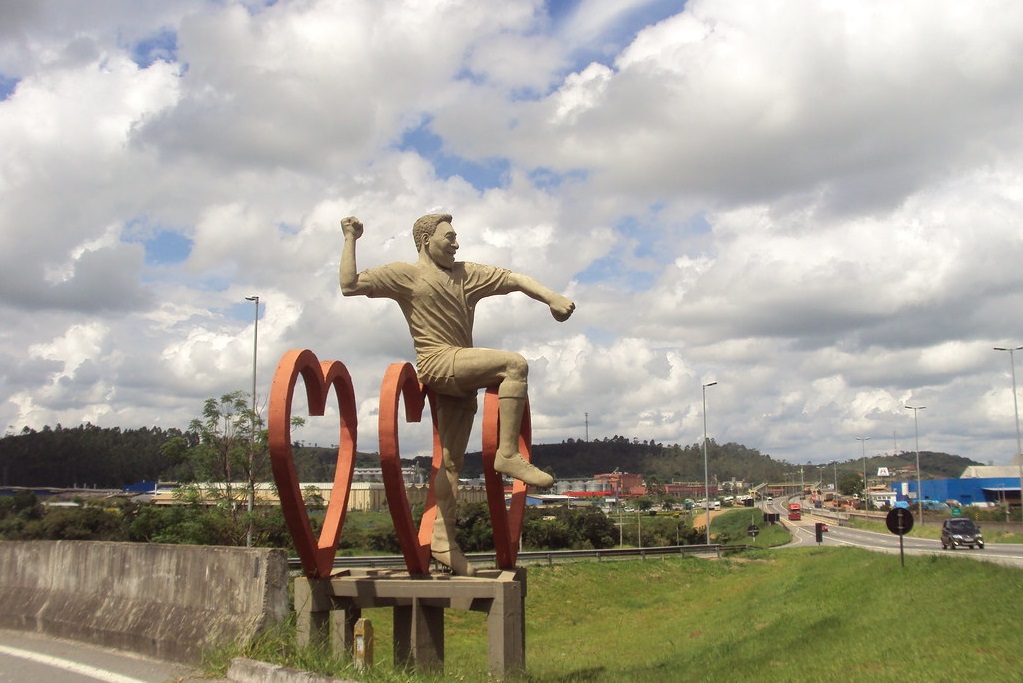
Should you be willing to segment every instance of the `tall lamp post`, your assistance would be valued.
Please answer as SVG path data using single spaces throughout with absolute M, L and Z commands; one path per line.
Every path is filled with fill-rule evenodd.
M 706 521 L 706 544 L 710 545 L 710 520 L 709 481 L 707 437 L 706 389 L 717 384 L 716 381 L 702 384 L 703 406 L 703 424 L 704 430 L 703 443 L 705 474 L 705 499 Z
M 1014 365 L 1014 352 L 1018 350 L 1023 350 L 1023 345 L 1015 347 L 993 347 L 997 351 L 1007 351 L 1010 356 L 1010 360 L 1012 375 L 1013 398 L 1017 444 L 1016 459 L 1019 470 L 1019 474 L 1021 491 L 1021 514 L 1023 514 L 1023 446 L 1021 446 L 1019 415 L 1015 372 Z
M 244 298 L 248 301 L 252 301 L 255 305 L 253 353 L 251 409 L 251 438 L 248 467 L 249 487 L 247 505 L 247 511 L 249 515 L 249 520 L 246 541 L 247 547 L 251 547 L 253 542 L 253 524 L 251 516 L 254 505 L 254 489 L 255 483 L 253 470 L 256 433 L 256 405 L 257 363 L 258 333 L 259 303 L 259 295 Z
M 926 406 L 907 406 L 904 407 L 914 411 L 915 440 L 916 450 L 916 459 L 917 481 L 918 485 L 917 489 L 918 511 L 920 522 L 923 523 L 922 490 L 922 485 L 920 461 L 919 439 L 918 426 L 918 411 L 926 408 Z
M 865 441 L 870 440 L 871 437 L 856 437 L 857 440 L 861 442 L 861 448 L 863 467 L 863 497 L 864 513 L 866 513 L 867 505 L 867 476 L 866 471 L 865 448 Z

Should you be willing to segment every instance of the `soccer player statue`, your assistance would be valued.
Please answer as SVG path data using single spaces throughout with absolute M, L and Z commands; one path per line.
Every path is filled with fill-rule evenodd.
M 438 511 L 431 546 L 433 558 L 459 575 L 475 574 L 456 541 L 456 490 L 476 410 L 478 389 L 498 385 L 500 425 L 495 470 L 532 486 L 543 488 L 553 485 L 553 478 L 528 462 L 518 450 L 518 438 L 527 395 L 528 362 L 517 352 L 473 347 L 472 332 L 476 302 L 484 298 L 518 291 L 548 305 L 555 320 L 566 321 L 574 311 L 575 303 L 527 276 L 498 267 L 454 260 L 458 245 L 450 214 L 428 214 L 418 219 L 412 229 L 418 256 L 416 263 L 396 262 L 359 272 L 356 263 L 356 242 L 363 234 L 365 226 L 355 217 L 344 218 L 341 223 L 344 239 L 339 274 L 340 289 L 345 296 L 361 295 L 376 298 L 391 298 L 398 303 L 405 317 L 414 343 L 418 378 L 437 395 L 437 425 L 443 453 L 443 468 L 433 484 Z

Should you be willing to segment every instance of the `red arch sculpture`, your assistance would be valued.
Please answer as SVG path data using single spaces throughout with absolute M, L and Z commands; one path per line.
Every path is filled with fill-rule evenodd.
M 339 361 L 319 362 L 312 350 L 288 351 L 278 364 L 271 389 L 268 425 L 271 463 L 286 523 L 299 555 L 305 575 L 311 578 L 329 578 L 348 505 L 354 467 L 357 432 L 357 411 L 351 379 L 345 366 Z M 429 574 L 430 546 L 437 509 L 433 482 L 442 465 L 443 454 L 437 428 L 435 394 L 421 384 L 411 363 L 393 363 L 388 367 L 381 385 L 378 427 L 382 473 L 388 505 L 408 571 L 415 576 Z M 329 390 L 333 388 L 337 396 L 340 419 L 338 454 L 333 487 L 319 539 L 314 538 L 294 466 L 290 432 L 294 389 L 299 375 L 305 382 L 309 416 L 323 415 Z M 498 437 L 499 417 L 497 387 L 490 387 L 485 393 L 483 417 L 483 467 L 498 568 L 515 568 L 526 502 L 526 484 L 515 480 L 509 507 L 505 501 L 503 479 L 494 469 Z M 430 485 L 423 517 L 417 532 L 414 526 L 402 476 L 398 432 L 398 407 L 404 400 L 406 422 L 421 422 L 424 407 L 429 402 L 432 419 L 433 447 Z M 527 399 L 519 439 L 520 451 L 528 461 L 531 456 L 531 420 Z
M 442 458 L 441 447 L 437 431 L 435 410 L 431 396 L 431 414 L 433 418 L 433 452 L 430 487 L 423 517 L 418 535 L 415 530 L 402 476 L 398 438 L 398 406 L 400 399 L 404 397 L 406 422 L 420 422 L 426 398 L 429 392 L 420 384 L 413 366 L 409 363 L 393 363 L 388 367 L 381 385 L 379 418 L 378 423 L 381 466 L 388 506 L 408 571 L 412 574 L 429 574 L 430 544 L 436 512 L 436 507 L 432 483 Z
M 292 350 L 283 355 L 274 376 L 270 396 L 268 430 L 271 465 L 286 523 L 302 564 L 305 575 L 310 578 L 326 578 L 330 576 L 347 508 L 354 469 L 357 437 L 357 413 L 352 382 L 346 367 L 339 361 L 320 362 L 311 350 Z M 332 387 L 337 397 L 339 413 L 339 444 L 333 486 L 324 522 L 318 540 L 314 538 L 307 511 L 294 466 L 291 433 L 292 404 L 295 386 L 299 375 L 303 378 L 306 390 L 308 415 L 323 416 L 329 391 Z

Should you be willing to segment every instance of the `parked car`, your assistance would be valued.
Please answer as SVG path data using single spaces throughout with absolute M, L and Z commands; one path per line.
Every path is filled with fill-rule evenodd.
M 941 532 L 941 543 L 943 549 L 954 549 L 958 546 L 967 546 L 972 549 L 976 545 L 979 549 L 984 549 L 984 540 L 981 532 L 977 525 L 972 520 L 965 518 L 951 518 L 943 521 Z

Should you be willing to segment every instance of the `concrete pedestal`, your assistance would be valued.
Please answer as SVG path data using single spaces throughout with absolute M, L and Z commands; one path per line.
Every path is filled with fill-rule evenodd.
M 442 671 L 444 658 L 444 609 L 459 609 L 485 612 L 488 616 L 488 655 L 490 673 L 498 678 L 525 671 L 525 619 L 526 569 L 480 570 L 475 577 L 463 577 L 443 574 L 413 575 L 398 570 L 343 570 L 326 579 L 295 579 L 298 644 L 327 643 L 336 651 L 342 649 L 351 654 L 354 640 L 354 627 L 364 608 L 393 607 L 393 636 L 394 660 L 418 671 Z

